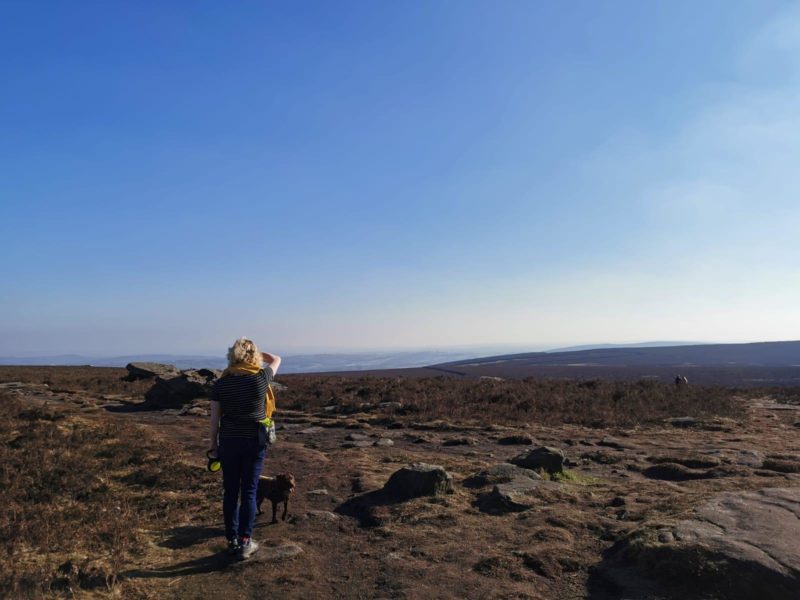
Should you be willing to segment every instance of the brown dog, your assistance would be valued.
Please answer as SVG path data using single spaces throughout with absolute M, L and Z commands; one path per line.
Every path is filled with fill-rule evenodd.
M 269 499 L 272 504 L 272 523 L 277 523 L 276 514 L 278 502 L 283 502 L 284 509 L 282 516 L 282 520 L 286 521 L 289 497 L 293 492 L 296 486 L 295 479 L 292 473 L 282 473 L 272 477 L 260 476 L 258 484 L 256 502 L 258 511 L 257 514 L 262 514 L 261 505 L 264 499 Z

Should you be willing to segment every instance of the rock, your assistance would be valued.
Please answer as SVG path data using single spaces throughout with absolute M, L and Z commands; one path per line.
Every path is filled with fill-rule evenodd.
M 563 471 L 564 455 L 562 451 L 555 448 L 543 446 L 535 449 L 529 450 L 511 459 L 509 462 L 513 464 L 526 469 L 537 470 L 542 469 L 551 474 L 558 473 Z
M 420 436 L 412 434 L 407 434 L 406 437 L 411 443 L 416 444 L 430 443 L 433 441 L 429 437 L 425 436 Z
M 322 432 L 325 428 L 317 426 L 311 426 L 313 427 L 306 428 L 299 431 L 298 433 L 305 435 L 310 435 Z
M 369 440 L 370 436 L 366 434 L 356 433 L 349 433 L 345 438 L 346 440 L 351 441 L 362 441 Z
M 145 394 L 146 401 L 150 404 L 160 407 L 174 407 L 181 406 L 198 398 L 208 397 L 216 377 L 215 372 L 209 369 L 198 370 L 190 369 L 179 373 L 177 376 L 167 377 L 158 376 L 154 384 Z
M 399 410 L 403 408 L 402 402 L 394 401 L 388 401 L 386 402 L 381 402 L 377 405 L 379 409 L 384 410 Z
M 498 439 L 496 443 L 503 445 L 533 445 L 534 441 L 530 436 L 526 435 L 512 435 L 504 437 Z
M 313 510 L 306 512 L 306 516 L 311 519 L 314 519 L 332 522 L 339 521 L 341 516 L 329 511 Z
M 713 598 L 723 600 L 796 600 L 800 595 L 800 501 L 800 488 L 772 488 L 755 491 L 722 493 L 692 511 L 691 517 L 670 527 L 642 528 L 616 546 L 600 568 L 599 572 L 624 589 L 632 574 L 647 577 L 655 585 L 645 597 Z M 641 581 L 635 581 L 639 591 L 635 597 L 641 597 Z
M 276 560 L 283 560 L 291 558 L 303 553 L 303 549 L 298 545 L 294 544 L 284 544 L 277 546 L 271 546 L 267 544 L 263 544 L 260 550 L 255 556 L 261 555 L 259 558 L 263 560 L 271 561 Z
M 442 442 L 442 446 L 477 445 L 477 440 L 467 437 L 456 437 L 447 439 Z
M 515 479 L 522 479 L 526 478 L 534 480 L 538 480 L 542 478 L 533 470 L 527 469 L 508 463 L 500 463 L 476 473 L 468 478 L 463 482 L 466 487 L 481 487 L 503 483 L 506 483 Z
M 345 442 L 340 446 L 343 448 L 367 448 L 373 446 L 373 442 L 369 440 L 365 440 L 361 441 Z
M 196 416 L 208 416 L 209 412 L 204 408 L 199 406 L 195 406 L 186 411 L 186 414 Z
M 316 489 L 305 492 L 310 496 L 325 496 L 329 495 L 328 490 L 324 488 L 319 488 L 321 489 Z
M 521 477 L 507 482 L 495 485 L 491 492 L 480 496 L 477 503 L 480 510 L 491 514 L 502 514 L 510 512 L 517 512 L 526 510 L 540 503 L 534 494 L 543 482 L 526 477 Z
M 26 384 L 16 381 L 10 382 L 0 383 L 0 389 L 5 389 L 12 390 L 25 388 Z
M 669 424 L 674 427 L 683 428 L 687 428 L 694 427 L 698 425 L 698 421 L 695 417 L 681 417 L 673 418 L 668 420 Z
M 667 462 L 649 467 L 643 470 L 642 474 L 648 478 L 672 481 L 682 481 L 711 478 L 713 476 L 705 471 L 692 469 L 680 464 Z
M 374 446 L 381 447 L 390 447 L 394 445 L 394 441 L 392 439 L 386 438 L 381 438 L 374 442 Z
M 125 365 L 128 373 L 125 379 L 128 381 L 134 381 L 142 379 L 151 379 L 155 378 L 170 379 L 180 375 L 180 371 L 173 365 L 150 362 L 132 362 Z
M 789 460 L 785 460 L 773 458 L 764 459 L 761 469 L 783 473 L 800 473 L 800 462 Z
M 424 463 L 414 463 L 393 473 L 382 489 L 384 494 L 391 499 L 404 500 L 424 496 L 435 496 L 453 492 L 452 476 L 441 466 Z
M 632 449 L 635 447 L 628 443 L 622 441 L 616 438 L 610 437 L 605 437 L 597 444 L 600 446 L 609 447 L 617 450 Z
M 620 462 L 624 459 L 624 455 L 617 453 L 611 453 L 607 451 L 598 450 L 591 452 L 585 452 L 581 454 L 580 458 L 601 464 L 616 464 Z
M 686 454 L 688 455 L 668 456 L 660 456 L 647 458 L 650 462 L 658 464 L 667 463 L 674 463 L 682 465 L 689 468 L 695 469 L 712 468 L 720 465 L 721 461 L 717 458 L 713 456 L 703 455 L 696 455 Z

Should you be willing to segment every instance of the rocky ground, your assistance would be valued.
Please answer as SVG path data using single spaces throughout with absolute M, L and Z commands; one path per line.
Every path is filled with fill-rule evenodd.
M 141 410 L 141 394 L 56 389 L 32 382 L 4 382 L 0 389 L 8 398 L 64 415 L 65 422 L 88 428 L 111 422 L 144 437 L 165 445 L 190 476 L 180 492 L 165 492 L 151 482 L 127 479 L 136 494 L 150 494 L 164 504 L 177 503 L 168 523 L 130 523 L 141 531 L 145 543 L 117 560 L 113 581 L 44 585 L 38 592 L 18 588 L 14 594 L 109 595 L 148 598 L 260 598 L 268 594 L 285 598 L 533 598 L 549 599 L 800 598 L 800 464 L 800 405 L 781 403 L 770 397 L 741 397 L 746 409 L 740 418 L 675 418 L 653 425 L 612 429 L 565 424 L 544 426 L 532 421 L 507 425 L 391 417 L 397 406 L 355 412 L 334 407 L 278 411 L 279 437 L 264 467 L 268 475 L 291 470 L 299 484 L 290 502 L 288 520 L 270 526 L 267 512 L 258 519 L 256 535 L 263 549 L 251 562 L 231 563 L 222 554 L 220 475 L 206 472 L 207 400 L 169 410 Z M 441 466 L 452 478 L 431 488 L 436 494 L 409 498 L 399 491 L 417 484 L 384 487 L 395 472 L 415 463 Z M 53 568 L 79 569 L 77 558 L 52 556 Z M 7 553 L 24 562 L 26 554 L 10 546 Z M 20 430 L 2 441 L 12 447 Z

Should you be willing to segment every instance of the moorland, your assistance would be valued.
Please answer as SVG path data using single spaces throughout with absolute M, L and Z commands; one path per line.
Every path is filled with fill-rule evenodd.
M 285 520 L 271 526 L 267 513 L 258 518 L 256 532 L 263 549 L 250 561 L 232 564 L 223 554 L 220 477 L 205 470 L 208 399 L 200 396 L 180 406 L 158 407 L 144 400 L 153 380 L 127 381 L 125 369 L 81 367 L 0 367 L 0 499 L 6 509 L 0 513 L 0 587 L 3 597 L 244 598 L 505 598 L 610 600 L 616 598 L 797 598 L 800 591 L 800 558 L 796 544 L 800 512 L 800 388 L 786 387 L 679 386 L 649 379 L 527 377 L 508 380 L 499 376 L 293 375 L 278 377 L 278 439 L 265 464 L 267 474 L 291 471 L 299 483 Z M 393 473 L 417 463 L 441 466 L 449 476 L 449 491 L 400 499 L 381 491 Z M 558 464 L 525 462 L 543 455 Z

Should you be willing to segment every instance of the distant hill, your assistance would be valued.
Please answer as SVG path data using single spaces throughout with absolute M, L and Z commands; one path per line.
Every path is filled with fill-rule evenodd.
M 650 342 L 646 342 L 626 344 L 591 344 L 549 349 L 545 351 L 549 353 L 560 352 L 569 352 L 598 349 L 621 348 L 636 348 L 659 347 L 684 346 L 697 345 L 708 345 L 708 342 L 672 341 L 654 341 Z
M 737 344 L 709 344 L 657 347 L 616 347 L 574 351 L 542 352 L 499 355 L 436 364 L 423 369 L 396 370 L 391 374 L 411 376 L 443 375 L 461 377 L 544 378 L 597 379 L 636 380 L 641 379 L 670 382 L 679 374 L 687 376 L 691 383 L 744 387 L 785 386 L 800 387 L 800 341 Z
M 755 366 L 800 366 L 800 341 L 786 341 L 737 344 L 707 344 L 660 347 L 609 347 L 586 350 L 528 353 L 493 356 L 456 361 L 434 365 L 436 367 L 479 367 L 492 364 L 517 369 L 536 366 L 613 366 L 617 367 L 632 366 L 686 367 Z

